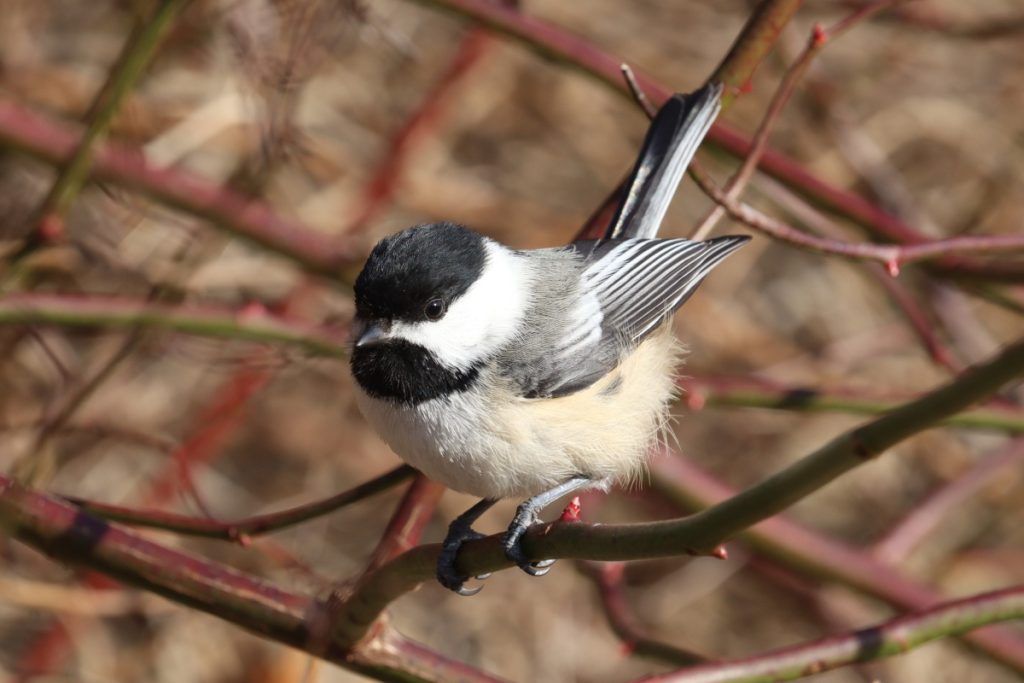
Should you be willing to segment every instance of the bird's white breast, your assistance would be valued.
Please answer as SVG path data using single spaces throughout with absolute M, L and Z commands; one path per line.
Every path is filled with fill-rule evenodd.
M 673 369 L 680 351 L 669 331 L 653 335 L 636 349 L 617 369 L 588 388 L 565 397 L 526 399 L 516 396 L 485 372 L 471 389 L 411 406 L 370 397 L 360 390 L 358 396 L 362 412 L 397 455 L 430 478 L 452 489 L 486 498 L 534 495 L 579 474 L 603 482 L 637 475 L 647 450 L 664 425 L 665 409 L 674 392 Z

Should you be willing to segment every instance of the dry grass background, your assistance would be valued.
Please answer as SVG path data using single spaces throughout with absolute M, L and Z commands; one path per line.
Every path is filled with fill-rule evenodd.
M 466 27 L 454 18 L 398 0 L 209 0 L 188 9 L 117 119 L 113 136 L 143 146 L 148 157 L 264 197 L 280 212 L 330 234 L 344 230 L 365 200 L 366 185 L 395 133 L 445 69 Z M 773 142 L 831 181 L 871 195 L 934 235 L 1018 232 L 1024 221 L 1024 35 L 973 41 L 879 18 L 828 47 L 782 120 Z M 545 61 L 516 45 L 498 40 L 446 101 L 438 119 L 399 169 L 394 199 L 364 226 L 368 241 L 415 223 L 444 219 L 462 222 L 515 246 L 557 245 L 568 239 L 629 166 L 647 122 L 634 105 L 576 72 Z M 70 421 L 74 425 L 103 424 L 177 444 L 194 431 L 211 396 L 242 366 L 273 369 L 271 379 L 246 403 L 229 438 L 191 472 L 203 502 L 219 518 L 236 518 L 328 495 L 393 467 L 397 460 L 366 426 L 353 403 L 346 364 L 223 342 L 148 331 Z M 690 346 L 687 373 L 753 375 L 814 386 L 853 385 L 878 394 L 923 390 L 943 379 L 878 286 L 857 264 L 795 250 L 761 237 L 713 275 L 677 319 L 678 334 Z M 160 599 L 79 587 L 75 571 L 5 541 L 0 576 L 0 665 L 10 680 L 27 680 L 28 650 L 56 618 L 70 636 L 70 650 L 36 681 L 341 681 L 359 678 Z M 68 224 L 72 244 L 37 253 L 16 288 L 146 295 L 155 284 L 182 292 L 195 302 L 279 302 L 296 286 L 306 287 L 294 314 L 343 324 L 351 310 L 346 293 L 303 284 L 299 270 L 204 225 L 111 186 L 91 187 L 76 201 Z M 480 597 L 461 600 L 430 584 L 397 602 L 392 617 L 403 631 L 445 652 L 519 681 L 613 681 L 663 667 L 628 656 L 604 622 L 590 582 L 564 561 L 543 581 L 506 571 L 492 577 Z M 630 572 L 630 597 L 650 634 L 700 652 L 733 657 L 875 621 L 890 610 L 841 588 L 826 586 L 812 599 L 794 594 L 764 572 L 740 543 L 733 543 L 731 559 L 658 562 Z M 0 93 L 61 118 L 81 117 L 130 29 L 134 2 L 5 0 L 0 8 Z M 695 86 L 714 68 L 751 10 L 749 1 L 529 1 L 524 9 L 578 32 L 681 91 Z M 869 544 L 926 495 L 1005 440 L 998 434 L 934 429 L 797 505 L 791 516 L 854 544 Z M 127 333 L 40 328 L 32 334 L 0 328 L 0 467 L 7 468 L 36 442 L 34 427 L 123 346 Z M 954 514 L 906 563 L 912 574 L 958 596 L 1024 578 L 1024 482 L 1012 471 Z M 683 452 L 737 487 L 757 481 L 860 419 L 854 417 L 679 406 L 676 432 Z M 322 590 L 361 567 L 400 493 L 393 491 L 271 538 L 299 561 L 286 565 L 264 540 L 250 548 L 158 535 L 161 539 L 307 590 Z M 61 432 L 46 442 L 60 464 L 48 486 L 54 491 L 137 505 L 167 465 L 167 449 L 86 429 Z M 1020 318 L 928 280 L 909 266 L 901 278 L 940 312 L 939 329 L 966 362 L 979 360 L 1024 330 Z M 821 681 L 1010 682 L 1012 675 L 948 640 L 880 664 L 823 675 Z M 753 131 L 780 76 L 815 21 L 839 17 L 840 3 L 809 2 L 726 120 Z M 52 169 L 0 150 L 0 240 L 18 237 L 54 177 Z M 687 181 L 665 224 L 667 234 L 685 235 L 711 204 Z M 1020 11 L 1017 1 L 922 3 L 966 21 Z M 424 538 L 434 541 L 470 500 L 449 492 Z M 594 513 L 604 519 L 633 519 L 651 512 L 634 500 L 616 498 Z M 497 532 L 513 509 L 505 503 L 485 518 L 483 528 Z M 771 189 L 759 178 L 748 196 L 766 208 Z M 164 507 L 199 513 L 189 495 L 175 495 Z M 707 157 L 721 179 L 733 162 Z

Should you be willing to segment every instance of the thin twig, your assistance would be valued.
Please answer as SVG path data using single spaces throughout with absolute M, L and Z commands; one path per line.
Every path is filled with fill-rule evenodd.
M 120 364 L 130 356 L 143 338 L 139 330 L 133 330 L 119 344 L 112 354 L 86 379 L 75 389 L 60 396 L 60 406 L 48 416 L 22 457 L 17 460 L 11 465 L 10 472 L 19 481 L 33 487 L 40 487 L 53 475 L 56 463 L 56 455 L 48 446 L 51 437 L 60 429 L 115 371 Z M 0 307 L 4 305 L 4 300 L 0 300 Z
M 680 666 L 685 666 L 703 662 L 706 658 L 673 645 L 656 640 L 645 635 L 630 607 L 626 598 L 623 584 L 624 564 L 619 562 L 598 563 L 578 562 L 584 574 L 593 580 L 597 589 L 603 611 L 614 633 L 623 643 L 630 654 L 653 659 Z
M 154 303 L 134 299 L 88 295 L 13 294 L 0 298 L 0 324 L 46 324 L 72 326 L 120 328 L 151 327 L 198 335 L 270 344 L 289 344 L 316 354 L 335 357 L 348 355 L 344 337 L 275 315 L 260 305 L 252 305 L 240 310 L 234 310 L 187 304 L 178 305 Z
M 1024 618 L 1024 586 L 1017 586 L 944 603 L 935 607 L 887 621 L 872 627 L 795 646 L 788 647 L 745 659 L 708 664 L 661 675 L 646 677 L 640 680 L 646 683 L 766 683 L 802 678 L 858 662 L 869 661 L 904 653 L 918 646 L 936 639 L 962 634 L 985 625 Z
M 638 105 L 645 113 L 649 119 L 653 119 L 657 113 L 657 107 L 650 100 L 637 80 L 636 76 L 629 64 L 623 63 L 620 68 L 627 85 L 632 96 Z
M 708 375 L 682 378 L 679 383 L 688 396 L 692 408 L 701 408 L 705 406 L 757 408 L 801 412 L 847 413 L 857 415 L 882 415 L 900 406 L 898 399 L 875 397 L 844 387 L 821 389 L 804 386 L 788 385 L 747 377 L 713 376 Z M 939 421 L 935 425 L 1016 433 L 1024 433 L 1024 411 L 1011 407 L 991 406 L 961 412 Z
M 139 192 L 167 205 L 208 220 L 224 230 L 298 263 L 310 272 L 339 281 L 342 266 L 357 261 L 365 255 L 365 246 L 350 240 L 333 239 L 279 215 L 261 201 L 241 195 L 221 186 L 174 168 L 157 168 L 148 163 L 138 150 L 111 142 L 95 145 L 89 175 L 93 180 L 108 181 Z M 81 138 L 81 133 L 72 126 L 57 123 L 14 102 L 0 100 L 0 146 L 5 146 L 54 164 L 62 163 L 73 154 Z
M 874 260 L 885 264 L 893 276 L 899 275 L 900 265 L 913 262 L 945 258 L 954 253 L 983 253 L 1017 251 L 1024 251 L 1024 234 L 957 237 L 910 245 L 882 245 L 866 243 L 852 243 L 810 235 L 780 220 L 767 215 L 746 204 L 730 198 L 724 191 L 713 182 L 699 164 L 690 165 L 690 174 L 705 193 L 724 208 L 731 216 L 751 228 L 781 241 L 812 251 L 836 255 L 854 259 Z
M 39 220 L 48 226 L 48 232 L 54 232 L 54 227 L 62 224 L 65 213 L 87 180 L 95 146 L 106 136 L 120 107 L 152 59 L 164 35 L 169 31 L 178 16 L 191 0 L 161 0 L 154 9 L 152 15 L 136 25 L 124 45 L 115 65 L 111 70 L 105 83 L 92 103 L 85 117 L 86 127 L 73 153 L 63 165 L 60 172 L 38 211 Z
M 903 0 L 882 0 L 860 8 L 844 19 L 827 28 L 816 25 L 813 30 L 805 48 L 786 72 L 771 101 L 752 139 L 751 147 L 740 167 L 724 186 L 725 195 L 732 200 L 738 200 L 755 172 L 768 144 L 771 133 L 782 111 L 815 57 L 827 43 L 844 33 L 861 21 Z M 692 240 L 702 240 L 708 236 L 725 213 L 725 209 L 719 204 L 704 217 L 692 234 Z
M 410 466 L 402 465 L 355 487 L 327 498 L 276 512 L 254 516 L 232 521 L 220 521 L 153 510 L 145 510 L 107 504 L 70 496 L 64 498 L 88 513 L 108 520 L 133 526 L 159 529 L 185 535 L 244 542 L 249 538 L 277 531 L 309 521 L 331 513 L 388 489 L 412 477 L 416 473 Z
M 1018 439 L 1011 442 L 994 454 L 986 456 L 970 469 L 930 495 L 922 502 L 914 506 L 902 520 L 893 526 L 885 536 L 873 545 L 872 553 L 886 563 L 895 564 L 902 561 L 954 511 L 959 511 L 962 504 L 1004 472 L 1024 462 L 1024 440 Z

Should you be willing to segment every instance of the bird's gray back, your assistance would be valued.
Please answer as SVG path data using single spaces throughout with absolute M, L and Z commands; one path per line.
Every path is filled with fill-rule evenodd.
M 587 263 L 583 255 L 574 248 L 557 248 L 522 252 L 521 258 L 528 259 L 531 275 L 529 302 L 520 328 L 522 332 L 498 354 L 497 363 L 500 374 L 511 382 L 523 397 L 552 397 L 570 394 L 588 386 L 619 364 L 621 348 L 617 344 L 589 343 L 585 338 L 573 339 L 575 335 L 592 328 L 590 324 L 596 316 L 599 325 L 602 313 L 596 300 L 588 299 L 580 277 Z

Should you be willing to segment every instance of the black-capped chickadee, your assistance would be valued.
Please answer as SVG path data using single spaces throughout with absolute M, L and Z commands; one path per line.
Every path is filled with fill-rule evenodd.
M 560 249 L 514 250 L 460 226 L 442 223 L 414 227 L 380 241 L 372 252 L 355 284 L 356 326 L 351 364 L 363 413 L 399 457 L 435 481 L 483 499 L 451 524 L 438 567 L 438 581 L 460 594 L 474 594 L 454 568 L 460 544 L 479 536 L 470 525 L 500 498 L 526 497 L 505 534 L 506 555 L 531 575 L 545 574 L 551 562 L 529 563 L 518 542 L 543 507 L 569 492 L 632 478 L 641 471 L 646 453 L 665 425 L 680 349 L 667 323 L 711 269 L 750 238 L 731 235 L 701 242 L 654 238 L 685 169 L 720 108 L 721 85 L 670 98 L 652 122 L 625 195 L 604 240 L 576 242 Z

